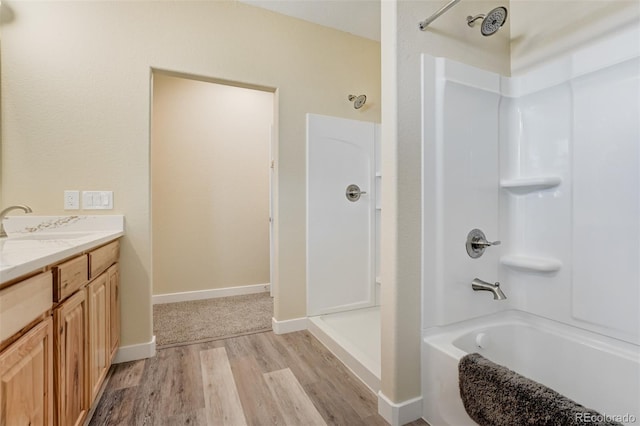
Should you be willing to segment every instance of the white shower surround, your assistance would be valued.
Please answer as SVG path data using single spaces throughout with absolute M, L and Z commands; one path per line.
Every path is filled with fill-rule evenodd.
M 379 127 L 375 123 L 307 113 L 307 182 L 306 229 L 307 315 L 310 316 L 370 307 L 376 304 L 375 268 L 376 252 L 376 209 L 375 147 Z M 363 195 L 355 201 L 349 201 L 344 192 L 352 184 L 358 185 Z
M 445 326 L 509 310 L 525 311 L 573 327 L 578 335 L 581 328 L 629 343 L 640 357 L 640 126 L 640 29 L 631 27 L 515 77 L 509 78 L 442 58 L 423 55 L 423 254 L 423 292 L 422 327 L 426 336 L 446 332 Z M 488 248 L 480 259 L 469 259 L 464 249 L 465 235 L 473 228 L 481 228 L 490 240 L 502 239 L 502 246 Z M 500 281 L 508 300 L 495 302 L 489 293 L 472 291 L 470 281 L 476 277 L 489 281 Z M 423 342 L 423 378 L 436 367 L 426 356 L 429 347 Z M 423 382 L 423 398 L 428 398 L 434 384 Z M 423 404 L 427 421 L 443 424 L 430 418 L 428 399 Z M 540 347 L 539 351 L 552 351 L 554 347 Z

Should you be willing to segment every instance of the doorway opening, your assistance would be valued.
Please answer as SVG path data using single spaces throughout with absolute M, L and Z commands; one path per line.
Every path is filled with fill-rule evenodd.
M 273 263 L 275 255 L 273 231 L 276 141 L 275 126 L 277 97 L 274 89 L 205 78 L 160 70 L 152 70 L 151 138 L 151 202 L 152 270 L 154 317 L 154 332 L 159 346 L 198 341 L 270 329 L 274 306 L 269 293 L 275 284 Z M 169 313 L 170 319 L 166 321 L 155 314 L 170 308 L 168 304 L 175 304 L 177 311 Z M 195 321 L 195 331 L 188 332 L 189 321 Z M 240 303 L 228 306 L 228 315 L 221 304 Z M 258 303 L 244 308 L 245 303 Z

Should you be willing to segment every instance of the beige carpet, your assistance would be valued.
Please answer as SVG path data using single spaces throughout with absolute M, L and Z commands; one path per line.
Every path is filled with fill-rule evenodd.
M 271 322 L 273 314 L 273 302 L 268 292 L 254 294 L 183 302 L 153 305 L 154 321 L 154 333 L 156 337 L 156 345 L 165 347 L 220 339 L 271 330 Z

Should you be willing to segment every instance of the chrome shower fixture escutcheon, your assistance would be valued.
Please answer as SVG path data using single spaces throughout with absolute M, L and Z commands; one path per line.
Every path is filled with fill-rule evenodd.
M 345 195 L 348 201 L 355 202 L 359 200 L 361 196 L 366 194 L 366 192 L 361 190 L 359 186 L 355 184 L 351 184 L 346 188 Z
M 502 244 L 500 241 L 495 241 L 491 242 L 487 241 L 484 233 L 479 229 L 474 229 L 469 232 L 467 237 L 466 244 L 466 250 L 468 254 L 471 258 L 477 258 L 483 255 L 486 247 Z

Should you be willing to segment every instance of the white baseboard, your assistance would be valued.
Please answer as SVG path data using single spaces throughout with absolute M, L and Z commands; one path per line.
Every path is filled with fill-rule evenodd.
M 153 295 L 152 304 L 159 304 L 180 302 L 187 301 L 226 297 L 266 292 L 270 292 L 270 283 L 260 284 L 204 290 L 183 292 Z
M 400 426 L 412 422 L 422 417 L 422 397 L 419 397 L 398 403 L 392 403 L 380 390 L 378 393 L 378 413 L 392 426 Z
M 298 331 L 306 330 L 308 327 L 308 321 L 307 317 L 303 317 L 294 319 L 279 321 L 272 317 L 272 327 L 275 334 L 284 334 L 293 332 Z
M 132 361 L 154 357 L 156 353 L 156 338 L 154 334 L 150 342 L 139 344 L 119 347 L 119 348 L 113 361 L 114 364 L 122 363 Z

